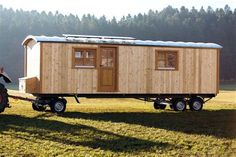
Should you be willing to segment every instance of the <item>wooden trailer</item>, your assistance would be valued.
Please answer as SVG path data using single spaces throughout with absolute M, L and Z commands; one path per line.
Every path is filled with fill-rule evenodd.
M 164 109 L 168 102 L 176 111 L 184 111 L 186 108 L 186 104 L 189 104 L 191 110 L 201 110 L 204 102 L 204 98 L 211 98 L 217 95 L 219 91 L 219 59 L 221 46 L 214 43 L 201 43 L 183 42 L 139 40 L 130 37 L 92 36 L 78 35 L 71 35 L 65 34 L 61 37 L 37 36 L 29 36 L 23 41 L 24 51 L 24 77 L 19 79 L 19 85 L 20 91 L 30 93 L 38 97 L 33 104 L 34 109 L 39 110 L 44 110 L 47 104 L 52 110 L 59 113 L 64 112 L 66 105 L 66 101 L 63 97 L 69 96 L 84 97 L 121 97 L 144 98 L 149 100 L 155 98 L 154 105 L 155 109 Z

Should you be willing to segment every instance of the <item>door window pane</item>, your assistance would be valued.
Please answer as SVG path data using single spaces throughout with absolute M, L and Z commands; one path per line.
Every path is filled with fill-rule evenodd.
M 114 65 L 113 60 L 113 51 L 108 49 L 103 49 L 101 56 L 102 56 L 101 65 L 104 67 L 113 67 L 113 63 Z

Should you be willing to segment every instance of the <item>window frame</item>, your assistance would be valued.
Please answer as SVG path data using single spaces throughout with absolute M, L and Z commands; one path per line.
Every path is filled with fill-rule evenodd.
M 73 47 L 72 56 L 72 68 L 79 69 L 95 69 L 97 66 L 97 48 L 83 47 Z M 94 62 L 93 60 L 94 65 L 93 66 L 87 65 L 76 65 L 76 60 L 75 53 L 79 51 L 82 52 L 81 56 L 82 55 L 83 56 L 83 52 L 86 51 L 88 52 L 90 50 L 94 51 L 94 58 L 93 56 Z M 87 58 L 82 57 L 81 59 L 85 60 Z M 89 59 L 88 57 L 87 59 Z
M 176 50 L 155 50 L 155 70 L 166 71 L 177 71 L 179 66 L 179 60 L 178 62 L 179 58 L 179 52 Z M 165 60 L 165 65 L 166 65 L 168 61 L 167 59 L 168 53 L 174 53 L 175 55 L 175 64 L 174 68 L 168 67 L 158 67 L 158 60 L 159 62 L 158 55 L 160 53 L 164 53 L 164 58 L 165 58 L 164 62 Z

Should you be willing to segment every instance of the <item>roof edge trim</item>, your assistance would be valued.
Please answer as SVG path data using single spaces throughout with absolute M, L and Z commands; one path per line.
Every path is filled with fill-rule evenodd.
M 170 41 L 162 41 L 142 40 L 131 40 L 111 39 L 107 39 L 87 38 L 81 38 L 69 37 L 49 36 L 36 36 L 30 35 L 26 37 L 22 43 L 22 45 L 26 45 L 32 40 L 34 40 L 36 42 L 50 42 L 69 43 L 84 43 L 92 44 L 90 43 L 99 44 L 108 44 L 123 45 L 127 45 L 146 46 L 151 46 L 170 47 L 183 47 L 202 48 L 209 48 L 220 49 L 224 48 L 222 46 L 215 43 L 192 42 Z
M 28 35 L 23 41 L 22 44 L 23 46 L 28 44 L 31 40 L 35 40 L 33 41 L 38 42 L 36 37 L 32 35 Z

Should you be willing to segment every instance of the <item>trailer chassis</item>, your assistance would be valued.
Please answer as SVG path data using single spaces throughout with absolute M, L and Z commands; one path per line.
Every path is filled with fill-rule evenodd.
M 50 107 L 51 111 L 59 114 L 64 112 L 66 108 L 67 102 L 65 98 L 66 97 L 74 97 L 77 103 L 80 103 L 79 98 L 79 97 L 94 98 L 135 98 L 144 101 L 153 102 L 153 105 L 154 109 L 165 109 L 167 105 L 170 105 L 170 109 L 171 108 L 176 111 L 185 111 L 188 105 L 191 111 L 198 111 L 202 110 L 203 104 L 210 100 L 211 99 L 217 95 L 213 94 L 109 94 L 105 93 L 107 94 L 32 94 L 36 97 L 35 99 L 25 98 L 14 96 L 8 96 L 10 97 L 27 101 L 30 101 L 32 104 L 32 108 L 37 111 L 43 111 L 48 107 Z

